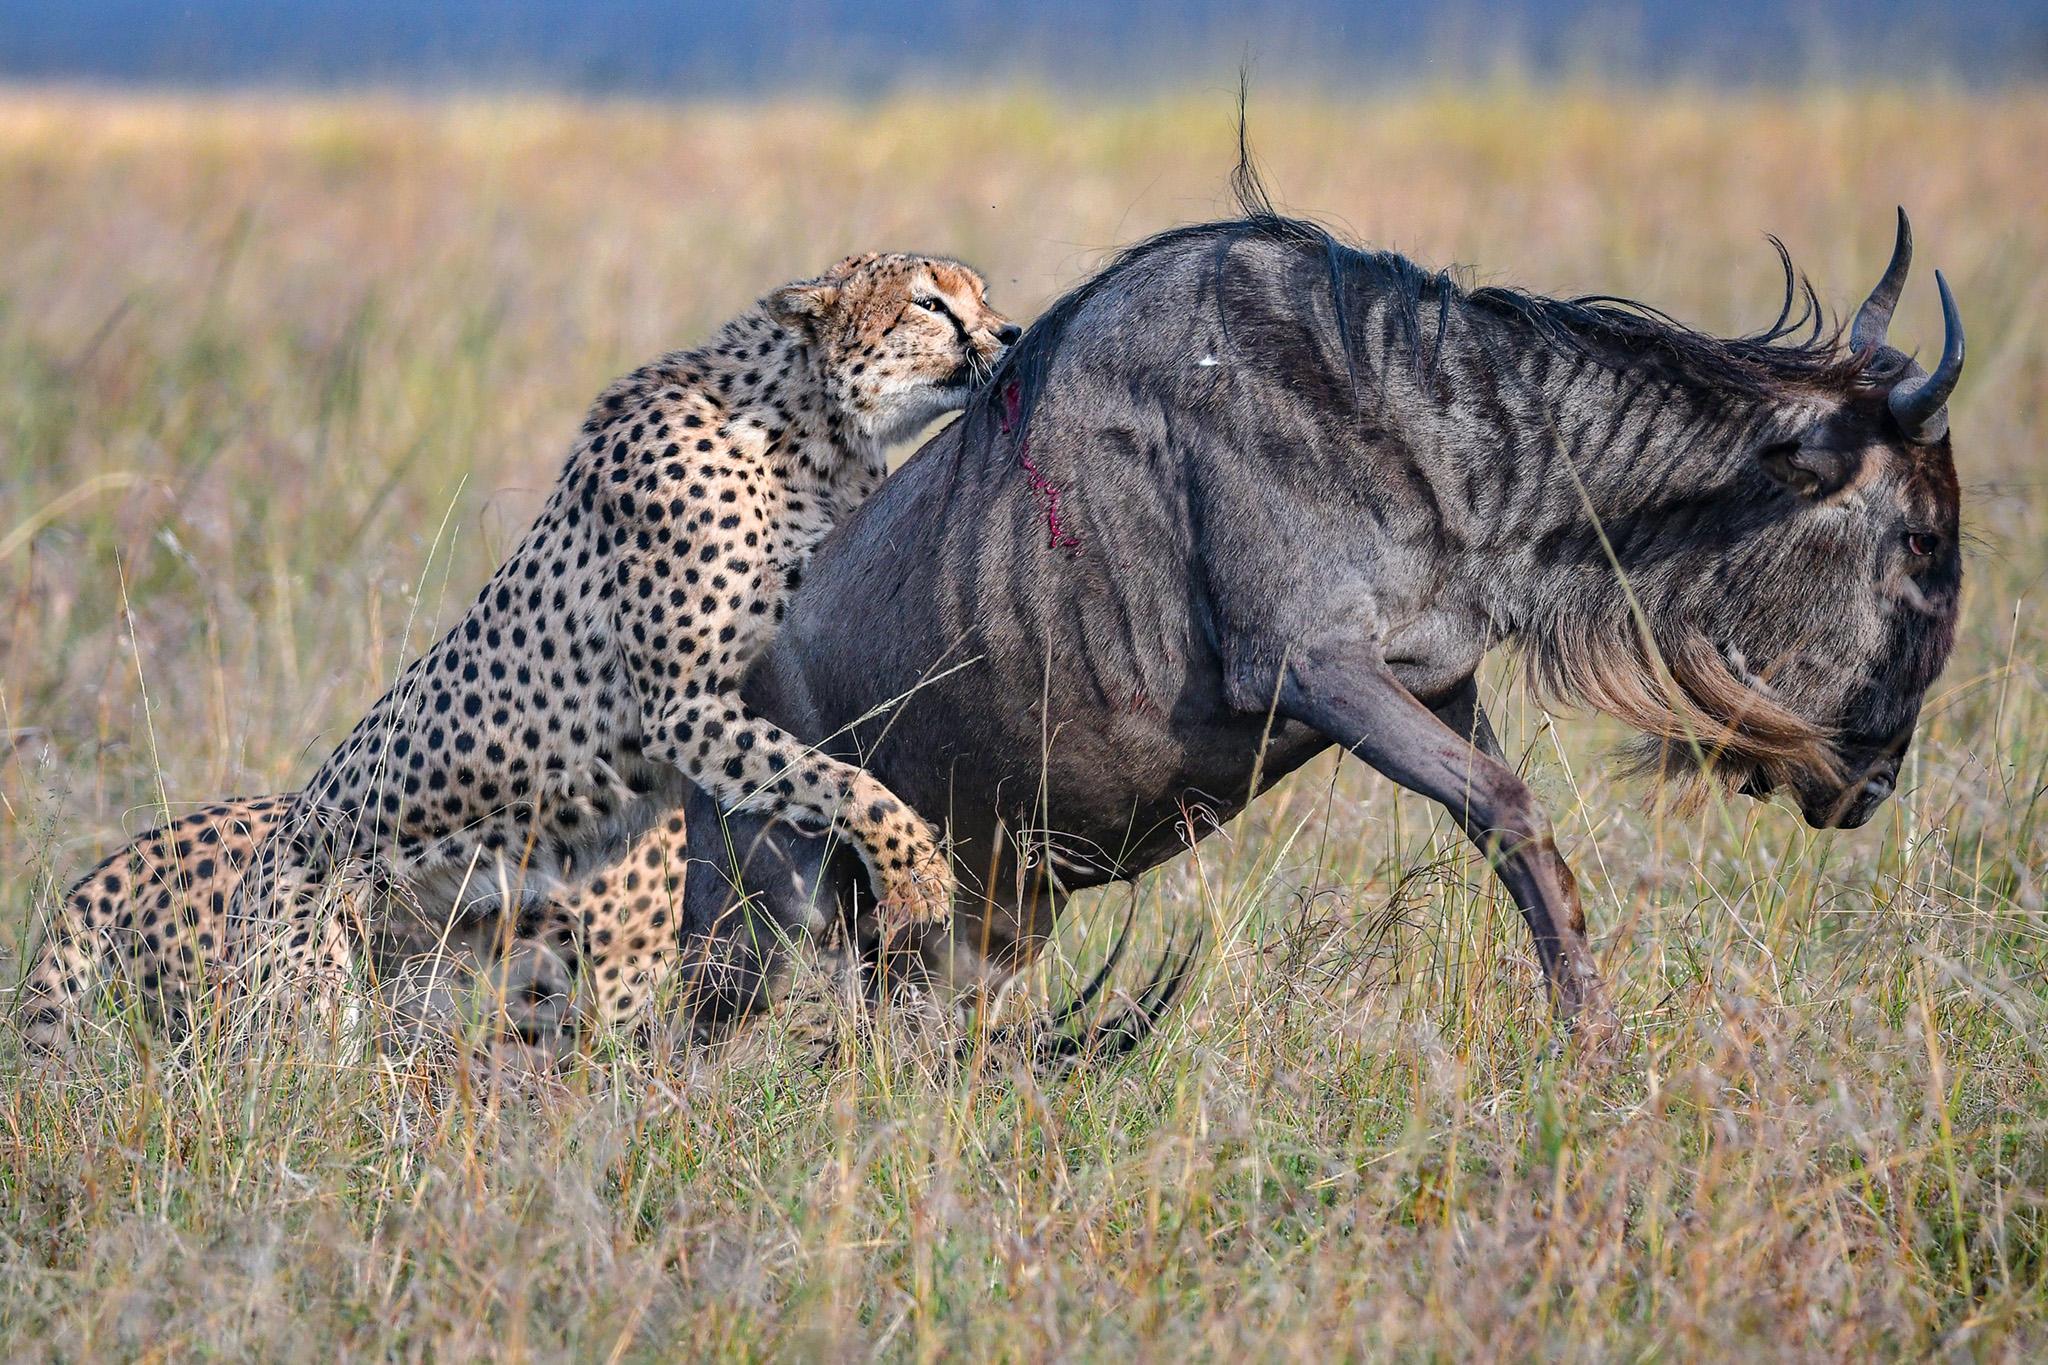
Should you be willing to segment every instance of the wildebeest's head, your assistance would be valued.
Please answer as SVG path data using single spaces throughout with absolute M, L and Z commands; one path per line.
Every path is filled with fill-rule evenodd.
M 1831 589 L 1810 602 L 1797 639 L 1786 629 L 1795 613 L 1788 612 L 1765 647 L 1779 646 L 1783 679 L 1771 685 L 1798 711 L 1826 729 L 1838 768 L 1834 780 L 1821 773 L 1793 774 L 1790 784 L 1810 825 L 1852 827 L 1863 824 L 1892 791 L 1926 691 L 1947 661 L 1953 641 L 1961 578 L 1958 483 L 1950 447 L 1946 404 L 1961 372 L 1965 344 L 1959 310 L 1944 278 L 1936 275 L 1947 330 L 1942 356 L 1932 375 L 1887 343 L 1887 328 L 1911 264 L 1911 230 L 1901 209 L 1895 250 L 1888 270 L 1851 325 L 1850 346 L 1870 363 L 1838 403 L 1806 429 L 1770 442 L 1757 452 L 1759 468 L 1803 508 L 1797 538 L 1809 549 L 1815 579 Z M 1743 782 L 1744 791 L 1759 795 L 1771 780 L 1766 768 L 1756 766 Z
M 985 282 L 975 270 L 956 261 L 901 253 L 869 253 L 846 258 L 815 279 L 782 286 L 763 302 L 776 321 L 803 334 L 819 354 L 835 402 L 858 433 L 879 446 L 907 439 L 936 417 L 964 407 L 974 388 L 986 379 L 1020 328 L 987 304 Z
M 1651 736 L 1647 765 L 1701 793 L 1708 777 L 1757 798 L 1787 789 L 1813 827 L 1857 827 L 1892 793 L 1924 696 L 1951 653 L 1960 590 L 1959 497 L 1945 409 L 1963 363 L 1963 330 L 1953 295 L 1937 273 L 1946 326 L 1944 351 L 1932 376 L 1885 339 L 1912 255 L 1909 228 L 1902 210 L 1892 263 L 1849 329 L 1848 347 L 1818 337 L 1732 463 L 1729 481 L 1692 505 L 1658 507 L 1663 526 L 1612 528 L 1622 568 L 1636 574 L 1636 603 L 1608 616 L 1606 650 L 1591 641 L 1604 631 L 1588 611 L 1578 621 L 1589 646 L 1582 661 L 1531 658 L 1546 682 L 1635 723 Z M 1656 648 L 1643 649 L 1638 629 L 1616 616 L 1646 622 Z M 1664 553 L 1673 539 L 1689 545 L 1687 553 Z

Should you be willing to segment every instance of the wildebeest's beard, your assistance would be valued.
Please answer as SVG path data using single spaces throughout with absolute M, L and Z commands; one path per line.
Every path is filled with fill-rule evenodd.
M 1717 794 L 1746 789 L 1759 796 L 1776 789 L 1811 790 L 1840 788 L 1844 773 L 1829 730 L 1799 714 L 1773 695 L 1765 678 L 1751 671 L 1740 652 L 1719 646 L 1684 622 L 1671 622 L 1660 633 L 1618 589 L 1611 594 L 1587 594 L 1571 600 L 1526 631 L 1519 642 L 1527 683 L 1550 705 L 1586 707 L 1616 718 L 1641 733 L 1630 749 L 1631 770 L 1667 783 L 1681 812 L 1694 812 Z
M 1721 526 L 1735 546 L 1711 556 L 1697 546 L 1666 561 L 1586 564 L 1562 572 L 1545 606 L 1525 622 L 1516 640 L 1531 687 L 1549 702 L 1587 707 L 1624 721 L 1643 735 L 1631 748 L 1632 769 L 1666 783 L 1681 810 L 1694 811 L 1717 795 L 1791 793 L 1814 827 L 1860 826 L 1891 793 L 1927 689 L 1943 670 L 1952 646 L 1960 589 L 1952 474 L 1927 480 L 1924 471 L 1952 471 L 1944 449 L 1928 465 L 1909 469 L 1906 502 L 1923 506 L 1943 528 L 1941 552 L 1931 560 L 1908 564 L 1898 531 L 1884 511 L 1895 495 L 1885 488 L 1871 496 L 1875 517 L 1850 508 L 1755 507 L 1755 491 L 1733 486 L 1719 493 L 1737 510 Z

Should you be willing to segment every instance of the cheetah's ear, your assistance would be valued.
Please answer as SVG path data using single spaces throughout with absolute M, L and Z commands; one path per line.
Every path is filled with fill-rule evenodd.
M 776 321 L 795 328 L 809 328 L 829 313 L 837 301 L 839 290 L 835 285 L 818 281 L 809 281 L 785 285 L 767 296 L 765 303 L 768 312 Z

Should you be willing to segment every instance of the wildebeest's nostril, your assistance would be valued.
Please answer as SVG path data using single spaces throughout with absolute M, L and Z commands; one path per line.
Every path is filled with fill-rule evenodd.
M 1008 345 L 1012 344 L 1021 336 L 1022 330 L 1017 324 L 1006 324 L 997 330 L 997 337 L 1003 344 Z
M 1880 772 L 1867 779 L 1864 788 L 1865 793 L 1876 801 L 1881 801 L 1889 797 L 1894 790 L 1895 782 L 1893 774 Z

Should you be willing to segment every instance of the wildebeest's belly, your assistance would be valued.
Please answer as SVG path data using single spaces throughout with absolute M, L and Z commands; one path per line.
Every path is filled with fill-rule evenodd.
M 1099 746 L 1074 745 L 1065 757 L 1055 752 L 1045 774 L 1042 817 L 1029 825 L 1042 827 L 1066 886 L 1075 888 L 1136 875 L 1179 854 L 1235 817 L 1257 795 L 1329 746 L 1328 738 L 1298 723 L 1228 713 L 1194 725 L 1105 734 Z

